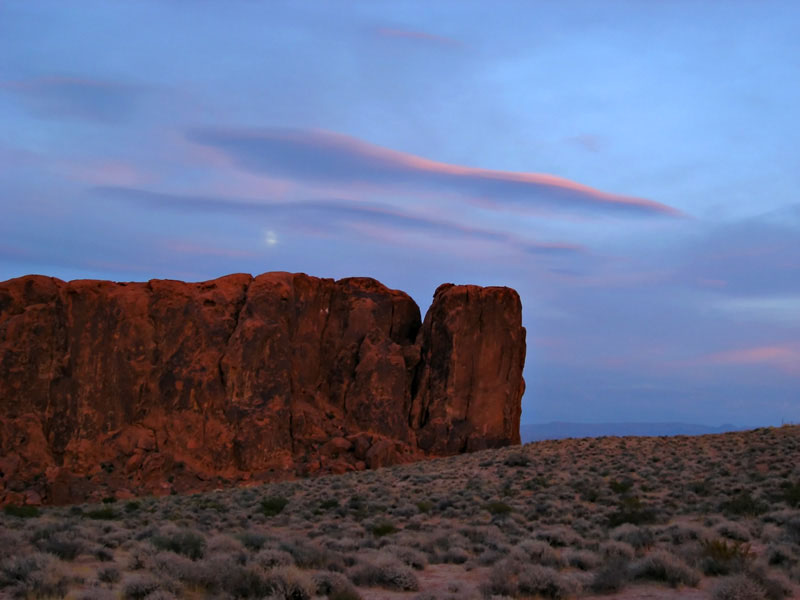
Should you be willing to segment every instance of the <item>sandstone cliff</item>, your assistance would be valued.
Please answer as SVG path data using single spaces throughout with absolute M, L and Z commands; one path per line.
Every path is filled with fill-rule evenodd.
M 337 473 L 518 442 L 525 341 L 519 296 L 509 288 L 441 285 L 422 324 L 418 305 L 407 295 L 367 278 L 321 279 L 302 274 L 268 273 L 255 277 L 241 273 L 202 283 L 155 280 L 143 284 L 82 280 L 67 282 L 41 276 L 28 276 L 0 283 L 0 503 L 62 503 L 152 493 L 182 492 L 317 473 Z

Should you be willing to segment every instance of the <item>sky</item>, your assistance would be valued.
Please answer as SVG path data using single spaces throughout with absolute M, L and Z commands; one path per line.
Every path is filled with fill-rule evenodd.
M 370 276 L 410 294 L 425 312 L 439 283 L 511 286 L 521 294 L 528 343 L 522 421 L 671 421 L 758 426 L 800 421 L 800 113 L 799 2 L 787 1 L 584 0 L 507 2 L 439 1 L 266 2 L 4 0 L 0 13 L 0 281 L 34 272 L 67 279 L 94 278 L 124 281 L 166 278 L 201 281 L 236 272 L 293 271 L 324 277 Z

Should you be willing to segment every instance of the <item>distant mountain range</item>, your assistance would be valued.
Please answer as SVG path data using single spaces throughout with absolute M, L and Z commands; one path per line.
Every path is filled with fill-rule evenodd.
M 629 423 L 588 423 L 562 422 L 561 421 L 539 424 L 523 424 L 519 427 L 522 444 L 542 440 L 572 438 L 609 436 L 662 436 L 685 435 L 701 435 L 745 430 L 753 428 L 724 424 L 717 427 L 676 422 L 656 423 L 633 422 Z

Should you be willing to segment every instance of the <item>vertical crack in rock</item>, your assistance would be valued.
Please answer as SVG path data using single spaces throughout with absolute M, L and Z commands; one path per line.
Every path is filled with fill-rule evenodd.
M 239 326 L 242 312 L 247 304 L 249 291 L 254 279 L 251 275 L 243 289 L 240 298 L 235 305 L 232 314 L 234 322 L 230 331 L 222 346 L 222 351 L 218 360 L 218 372 L 221 388 L 227 398 L 227 384 L 225 372 L 223 366 L 223 361 L 226 356 L 231 341 Z

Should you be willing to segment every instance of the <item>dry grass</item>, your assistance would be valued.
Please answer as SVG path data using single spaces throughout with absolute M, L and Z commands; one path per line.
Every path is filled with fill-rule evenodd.
M 701 437 L 603 438 L 542 442 L 385 469 L 188 496 L 141 499 L 95 506 L 50 507 L 35 511 L 9 509 L 0 516 L 0 597 L 41 597 L 158 599 L 175 597 L 210 598 L 390 598 L 429 599 L 511 597 L 569 598 L 599 594 L 624 595 L 645 585 L 662 593 L 699 587 L 714 598 L 800 598 L 800 426 Z

